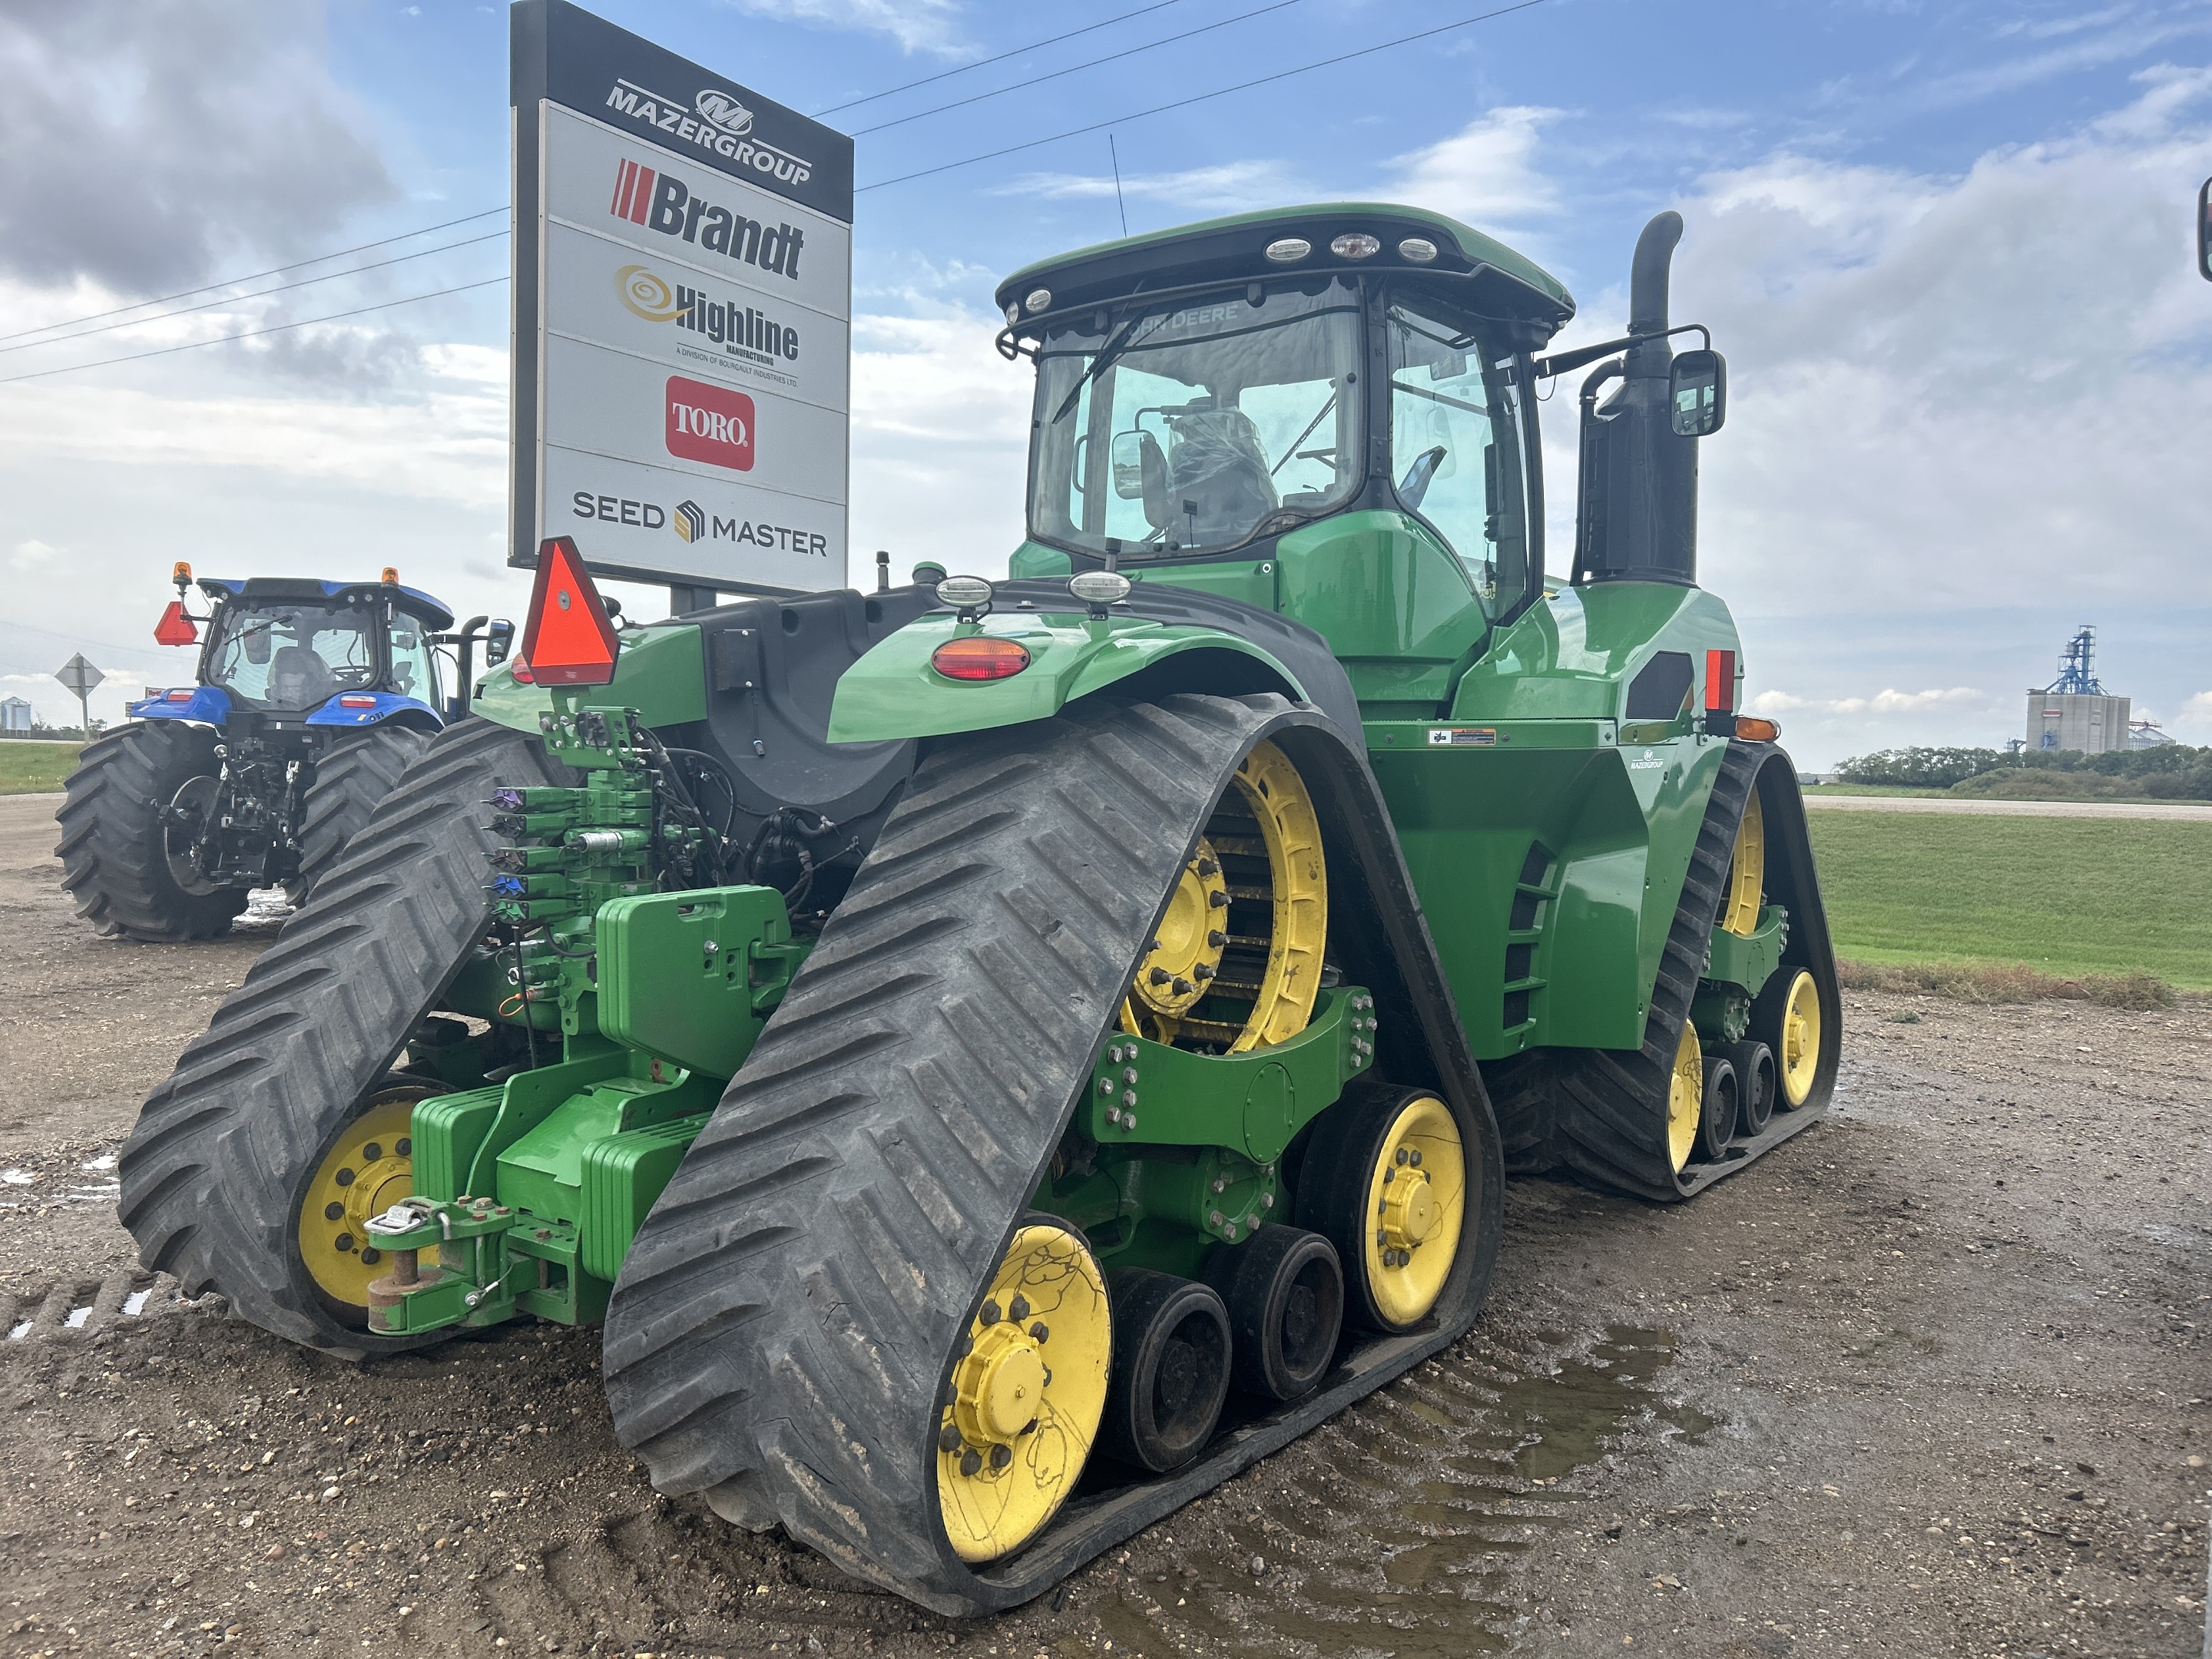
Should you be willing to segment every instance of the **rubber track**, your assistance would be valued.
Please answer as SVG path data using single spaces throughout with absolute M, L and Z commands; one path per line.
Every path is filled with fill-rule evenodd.
M 341 737 L 318 758 L 303 808 L 298 872 L 293 884 L 293 902 L 301 902 L 356 831 L 368 821 L 376 805 L 396 787 L 404 772 L 428 748 L 432 735 L 411 727 L 385 724 Z
M 1729 876 L 1737 830 L 1761 770 L 1779 755 L 1771 745 L 1731 741 L 1725 752 L 1693 849 L 1654 986 L 1643 1045 L 1638 1051 L 1557 1049 L 1553 1145 L 1559 1163 L 1593 1184 L 1663 1202 L 1688 1197 L 1808 1127 L 1820 1115 L 1831 1086 L 1826 1080 L 1796 1111 L 1778 1111 L 1759 1138 L 1737 1143 L 1726 1159 L 1672 1170 L 1667 1126 L 1667 1108 L 1674 1055 L 1698 985 Z M 1792 927 L 1813 941 L 1810 963 L 1821 986 L 1826 1030 L 1839 1034 L 1840 1013 L 1824 918 L 1793 913 Z M 1823 1042 L 1823 1073 L 1832 1079 L 1833 1039 Z M 1820 900 L 1814 885 L 1808 908 L 1817 910 Z
M 477 719 L 447 727 L 385 798 L 303 905 L 148 1100 L 120 1155 L 120 1214 L 149 1268 L 175 1273 L 189 1297 L 213 1288 L 255 1325 L 294 1341 L 350 1355 L 405 1346 L 337 1323 L 323 1310 L 298 1260 L 294 1235 L 300 1188 L 364 1094 L 380 1081 L 487 926 L 493 784 L 562 781 L 535 739 Z
M 130 723 L 86 744 L 65 786 L 65 799 L 56 814 L 62 836 L 54 851 L 64 865 L 63 887 L 72 895 L 78 914 L 104 933 L 149 943 L 179 942 L 221 935 L 246 904 L 245 889 L 197 896 L 183 893 L 168 876 L 156 816 L 201 759 L 212 769 L 211 738 L 201 729 L 167 720 Z
M 1078 706 L 1055 719 L 945 743 L 933 750 L 757 1045 L 641 1231 L 613 1294 L 605 1334 L 605 1378 L 619 1440 L 640 1452 L 660 1490 L 699 1492 L 739 1525 L 781 1524 L 843 1568 L 944 1612 L 974 1613 L 1015 1603 L 1456 1337 L 1479 1304 L 1487 1266 L 1440 1329 L 1364 1350 L 1303 1405 L 1222 1437 L 1190 1470 L 1099 1503 L 1078 1499 L 1028 1550 L 980 1575 L 960 1564 L 940 1538 L 932 1442 L 945 1364 L 1064 1126 L 1172 883 L 1236 763 L 1261 737 L 1323 720 L 1279 698 L 1174 696 L 1159 704 Z

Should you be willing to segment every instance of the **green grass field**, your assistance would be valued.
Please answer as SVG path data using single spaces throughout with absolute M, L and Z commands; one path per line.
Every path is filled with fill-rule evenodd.
M 74 767 L 81 744 L 75 743 L 0 741 L 0 795 L 58 792 Z
M 2160 821 L 2009 817 L 1833 811 L 1808 815 L 1838 956 L 1869 963 L 2021 963 L 2057 976 L 2146 971 L 2185 990 L 2212 991 L 2212 824 Z

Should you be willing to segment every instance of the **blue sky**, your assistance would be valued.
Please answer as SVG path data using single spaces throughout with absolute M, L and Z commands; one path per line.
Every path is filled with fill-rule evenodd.
M 2212 582 L 2193 495 L 2212 422 L 2212 289 L 2190 273 L 2190 204 L 2212 157 L 2212 4 L 1673 4 L 1547 0 L 1425 42 L 1111 128 L 1133 230 L 1267 204 L 1350 195 L 1410 199 L 1467 217 L 1547 263 L 1578 295 L 1584 338 L 1620 324 L 1627 249 L 1650 212 L 1685 212 L 1676 310 L 1712 325 L 1733 368 L 1734 416 L 1705 455 L 1705 572 L 1739 613 L 1753 684 L 1809 765 L 1893 742 L 2002 741 L 2074 624 L 2097 623 L 2107 680 L 2196 742 L 2212 742 Z M 505 288 L 496 286 L 284 335 L 0 387 L 0 551 L 19 601 L 0 630 L 6 685 L 61 715 L 51 663 L 81 647 L 129 684 L 178 674 L 143 639 L 173 556 L 227 571 L 365 572 L 390 561 L 466 608 L 516 608 L 522 593 L 497 562 L 503 524 Z M 507 192 L 504 6 L 202 0 L 87 0 L 62 22 L 0 21 L 0 63 L 49 100 L 0 112 L 0 334 L 501 206 Z M 1104 131 L 872 191 L 868 184 L 1334 56 L 1486 8 L 1346 0 L 1174 0 L 1068 40 L 827 116 L 858 137 L 853 541 L 990 573 L 1019 536 L 1024 384 L 988 350 L 990 288 L 1007 269 L 1120 230 Z M 605 3 L 601 14 L 801 110 L 816 111 L 1135 9 L 1144 0 L 1036 7 L 856 0 Z M 505 241 L 493 239 L 338 281 L 0 358 L 0 376 L 298 319 L 503 274 Z M 871 133 L 862 130 L 1188 30 L 1188 40 Z M 499 229 L 496 218 L 360 257 L 385 258 Z M 1571 501 L 1571 449 L 1554 449 L 1553 501 Z

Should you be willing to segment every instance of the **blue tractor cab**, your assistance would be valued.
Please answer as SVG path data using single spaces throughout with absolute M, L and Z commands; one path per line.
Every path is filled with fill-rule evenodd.
M 489 665 L 505 658 L 512 627 L 477 617 L 455 634 L 451 610 L 430 593 L 400 584 L 389 568 L 378 581 L 348 583 L 288 578 L 198 579 L 180 562 L 173 573 L 178 592 L 155 629 L 161 645 L 201 644 L 196 684 L 163 690 L 129 706 L 130 723 L 86 746 L 62 807 L 64 879 L 82 915 L 106 932 L 149 941 L 201 938 L 225 932 L 255 889 L 283 888 L 297 902 L 410 763 L 458 712 L 480 642 Z M 196 617 L 185 606 L 194 588 L 210 608 Z

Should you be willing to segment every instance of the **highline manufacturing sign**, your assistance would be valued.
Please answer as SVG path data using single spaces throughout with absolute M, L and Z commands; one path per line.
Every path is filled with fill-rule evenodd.
M 812 591 L 846 584 L 853 143 L 848 138 L 561 0 L 523 0 L 512 11 L 514 134 L 514 377 L 510 563 L 530 566 L 544 538 L 568 534 L 598 574 L 724 591 Z

